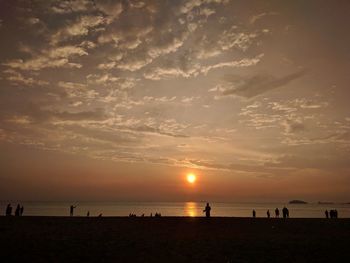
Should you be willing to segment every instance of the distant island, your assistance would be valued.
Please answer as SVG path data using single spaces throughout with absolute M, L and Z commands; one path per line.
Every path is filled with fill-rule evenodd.
M 307 202 L 300 200 L 293 200 L 289 201 L 289 204 L 307 204 Z

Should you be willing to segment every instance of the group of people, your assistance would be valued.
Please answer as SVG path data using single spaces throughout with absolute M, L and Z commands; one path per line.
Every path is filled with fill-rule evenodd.
M 289 218 L 289 209 L 285 207 L 284 206 L 282 210 L 283 218 Z M 275 210 L 275 217 L 278 218 L 279 218 L 280 212 L 280 211 L 277 207 Z M 266 215 L 267 213 L 267 218 L 270 218 L 271 217 L 270 210 L 267 210 Z M 257 217 L 254 215 L 256 215 L 255 210 L 253 210 L 253 217 Z
M 18 204 L 15 211 L 14 215 L 17 216 L 22 216 L 24 211 L 24 207 L 19 204 Z M 10 203 L 9 203 L 6 208 L 6 213 L 5 211 L 6 216 L 12 216 L 12 207 Z
M 211 208 L 209 204 L 210 203 L 207 203 L 203 211 L 205 213 L 206 217 L 210 217 Z M 289 212 L 288 208 L 284 207 L 283 208 L 282 210 L 283 218 L 289 218 Z M 279 218 L 280 211 L 277 207 L 275 210 L 275 217 L 278 218 Z M 256 218 L 256 212 L 253 208 L 252 214 L 253 218 Z M 270 218 L 270 212 L 271 211 L 267 210 L 267 217 Z
M 338 212 L 335 208 L 335 210 L 330 210 L 329 213 L 327 209 L 325 212 L 326 219 L 327 218 L 338 218 Z
M 156 212 L 153 216 L 153 213 L 150 214 L 150 217 L 161 217 L 162 216 L 161 213 Z M 137 217 L 137 215 L 133 213 L 129 213 L 129 217 Z M 145 217 L 145 216 L 144 212 L 140 217 Z

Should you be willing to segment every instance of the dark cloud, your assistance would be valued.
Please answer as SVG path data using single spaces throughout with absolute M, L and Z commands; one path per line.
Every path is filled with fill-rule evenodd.
M 151 133 L 156 133 L 162 135 L 174 137 L 181 138 L 185 138 L 189 137 L 189 136 L 182 134 L 173 133 L 169 132 L 162 131 L 162 130 L 158 128 L 154 128 L 146 125 L 142 125 L 135 128 L 131 128 L 131 130 L 135 131 Z
M 296 119 L 298 120 L 289 119 L 282 122 L 282 126 L 284 127 L 286 133 L 294 133 L 301 132 L 306 130 L 306 127 L 302 120 Z
M 100 120 L 105 118 L 106 117 L 104 112 L 103 109 L 95 109 L 94 111 L 90 111 L 70 112 L 66 111 L 58 112 L 48 112 L 52 117 L 64 120 L 71 120 L 75 121 L 84 120 Z
M 7 119 L 11 120 L 12 116 L 24 116 L 32 123 L 38 123 L 36 124 L 42 123 L 49 122 L 53 120 L 72 121 L 95 120 L 101 120 L 106 118 L 104 110 L 100 108 L 97 108 L 93 110 L 82 111 L 78 111 L 74 112 L 66 111 L 52 110 L 42 109 L 36 105 L 31 104 L 26 107 L 21 108 L 19 111 L 11 113 L 7 112 Z
M 251 98 L 259 95 L 271 90 L 279 88 L 284 86 L 297 79 L 303 77 L 306 73 L 305 69 L 285 76 L 280 78 L 277 78 L 270 75 L 256 75 L 251 77 L 243 78 L 233 75 L 227 75 L 224 79 L 232 84 L 233 88 L 227 90 L 223 92 L 223 95 L 237 95 L 242 97 Z
M 135 144 L 139 143 L 143 139 L 139 136 L 134 136 L 136 135 L 126 130 L 116 132 L 109 129 L 101 129 L 101 125 L 97 125 L 94 127 L 90 127 L 82 126 L 75 124 L 72 125 L 68 124 L 62 124 L 65 128 L 67 130 L 81 136 L 83 138 L 92 138 L 99 141 L 100 144 L 104 143 L 103 151 L 114 149 L 116 144 L 119 146 Z M 100 147 L 97 148 L 101 151 Z M 97 146 L 101 146 L 98 143 Z M 86 141 L 84 144 L 85 145 Z

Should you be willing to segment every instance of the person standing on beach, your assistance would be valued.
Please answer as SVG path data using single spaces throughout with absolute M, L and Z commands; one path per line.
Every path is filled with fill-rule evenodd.
M 288 214 L 287 209 L 286 206 L 285 208 L 284 206 L 282 210 L 283 216 L 283 218 L 287 218 L 287 212 Z
M 252 212 L 253 218 L 256 218 L 256 211 L 254 209 Z
M 74 213 L 74 209 L 77 207 L 72 205 L 70 207 L 70 216 L 72 217 Z
M 278 218 L 279 218 L 279 210 L 277 207 L 275 210 L 275 217 Z
M 327 218 L 328 220 L 329 216 L 329 213 L 327 209 L 325 212 L 326 219 Z
M 271 211 L 267 210 L 267 217 L 270 218 L 270 212 Z
M 206 213 L 206 217 L 209 218 L 210 216 L 211 206 L 210 208 L 209 203 L 207 203 L 205 209 L 202 211 Z

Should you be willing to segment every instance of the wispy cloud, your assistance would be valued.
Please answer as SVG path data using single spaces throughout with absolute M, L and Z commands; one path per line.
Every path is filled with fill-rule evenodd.
M 7 61 L 3 65 L 11 68 L 18 69 L 26 71 L 38 71 L 42 69 L 49 68 L 59 68 L 63 67 L 70 68 L 79 68 L 83 66 L 81 64 L 70 61 L 71 58 L 87 55 L 88 54 L 83 48 L 75 46 L 66 46 L 54 48 L 47 49 L 38 54 L 32 54 L 33 58 L 25 60 L 21 59 L 15 59 Z
M 235 75 L 227 75 L 224 79 L 232 85 L 232 88 L 229 88 L 223 92 L 223 95 L 235 95 L 250 98 L 257 96 L 266 92 L 272 90 L 282 87 L 288 84 L 293 81 L 302 77 L 306 74 L 306 70 L 301 70 L 303 71 L 298 71 L 285 76 L 277 78 L 270 75 L 254 75 L 256 76 L 242 78 Z

